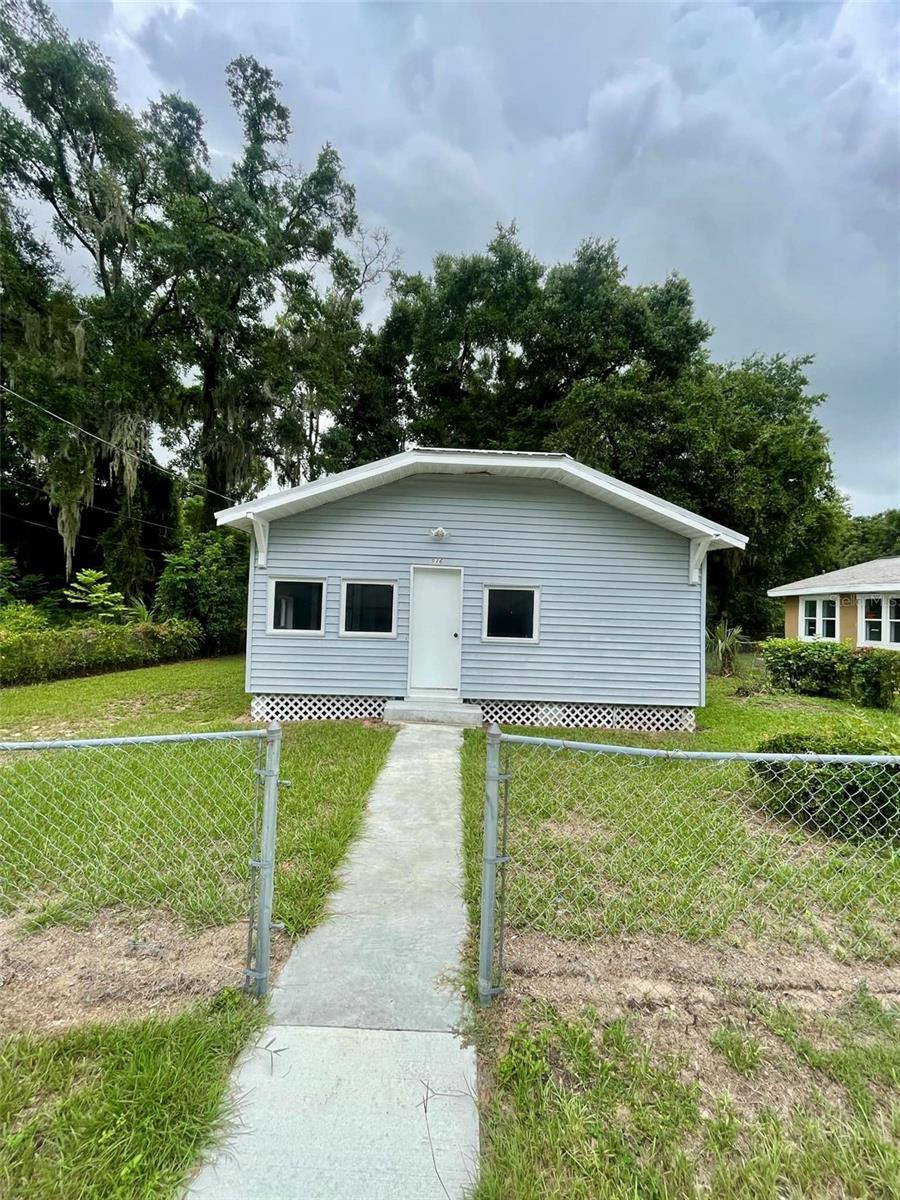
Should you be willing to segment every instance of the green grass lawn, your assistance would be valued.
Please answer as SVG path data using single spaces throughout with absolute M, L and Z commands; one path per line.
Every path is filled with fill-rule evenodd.
M 604 1011 L 560 1012 L 516 1000 L 520 976 L 512 973 L 505 1001 L 477 1021 L 485 1077 L 494 1081 L 485 1109 L 486 1160 L 478 1197 L 675 1197 L 707 1194 L 742 1197 L 894 1195 L 899 1184 L 900 1011 L 862 998 L 835 1025 L 795 1015 L 789 1007 L 763 1011 L 758 992 L 729 996 L 701 1054 L 696 1046 L 696 1014 L 673 999 L 669 1018 Z M 773 948 L 820 955 L 816 962 L 861 963 L 895 973 L 900 957 L 900 855 L 886 838 L 829 842 L 752 807 L 754 780 L 746 767 L 667 762 L 630 765 L 628 760 L 510 746 L 510 855 L 506 919 L 511 930 L 545 937 L 552 966 L 543 996 L 565 998 L 567 970 L 577 995 L 602 967 L 579 957 L 582 948 L 638 943 L 652 954 L 664 947 L 680 962 L 679 946 L 720 946 L 764 960 Z M 898 716 L 800 696 L 737 695 L 742 680 L 712 678 L 707 706 L 698 713 L 698 732 L 649 738 L 653 746 L 750 750 L 776 731 L 823 732 L 847 727 L 897 743 Z M 466 866 L 469 909 L 477 920 L 480 882 L 484 735 L 467 732 L 463 758 Z M 804 1088 L 794 1111 L 743 1104 L 742 1080 L 804 1071 Z M 691 1027 L 682 1058 L 654 1044 L 655 1020 Z M 557 731 L 556 736 L 621 744 L 648 744 L 647 735 Z M 703 1077 L 711 1061 L 718 1061 L 725 1076 Z M 524 959 L 525 978 L 541 960 Z M 821 1084 L 822 1104 L 809 1101 Z M 762 1035 L 779 1047 L 765 1052 Z
M 60 894 L 60 913 L 73 906 L 80 916 L 106 902 L 138 906 L 161 900 L 178 915 L 203 923 L 232 920 L 242 915 L 256 759 L 255 743 L 233 743 L 7 756 L 0 770 L 17 776 L 8 786 L 28 803 L 30 819 L 0 826 L 0 841 L 11 865 L 0 883 L 0 905 L 8 910 L 28 901 L 34 875 L 55 876 L 78 891 L 77 897 Z M 307 932 L 319 919 L 347 845 L 357 831 L 367 795 L 394 735 L 390 729 L 346 722 L 286 725 L 280 773 L 291 785 L 280 792 L 275 915 L 292 935 Z M 243 659 L 237 657 L 189 662 L 3 691 L 0 740 L 34 740 L 243 729 L 250 703 L 243 689 Z M 123 827 L 141 839 L 141 854 L 120 840 L 109 807 L 136 814 Z M 204 864 L 211 879 L 222 886 L 200 888 L 193 867 L 197 850 L 213 857 L 215 870 Z
M 764 1064 L 754 1041 L 713 1038 L 713 1049 L 732 1059 L 735 1078 L 766 1097 L 762 1068 L 790 1073 L 811 1066 L 823 1093 L 797 1105 L 762 1103 L 743 1112 L 727 1089 L 712 1098 L 695 1079 L 689 1053 L 653 1053 L 625 1017 L 605 1018 L 590 1008 L 565 1021 L 550 1009 L 532 1011 L 511 1035 L 494 1067 L 495 1085 L 484 1110 L 482 1175 L 474 1200 L 685 1200 L 707 1196 L 720 1200 L 831 1200 L 837 1196 L 890 1200 L 900 1194 L 900 1103 L 900 1016 L 860 994 L 827 1021 L 820 1020 L 810 1037 L 835 1043 L 827 1052 L 795 1031 L 796 1015 L 773 1009 L 768 1019 L 783 1032 L 784 1053 Z M 852 1101 L 846 1109 L 828 1101 L 824 1091 L 837 1085 Z
M 0 780 L 13 780 L 32 808 L 29 823 L 0 822 L 1 894 L 3 910 L 27 911 L 35 885 L 55 884 L 55 904 L 33 904 L 35 921 L 86 919 L 103 904 L 118 903 L 136 911 L 155 904 L 199 925 L 233 920 L 243 914 L 255 755 L 250 743 L 127 751 L 55 752 L 47 765 L 42 755 L 8 756 L 0 766 Z M 228 991 L 216 1001 L 191 1005 L 177 1016 L 73 1030 L 61 1035 L 16 1034 L 0 1046 L 0 1196 L 33 1200 L 170 1197 L 220 1121 L 229 1068 L 264 1016 L 259 1007 Z M 319 921 L 348 845 L 358 831 L 368 793 L 394 736 L 390 729 L 335 722 L 285 727 L 281 774 L 292 785 L 280 794 L 275 915 L 292 935 L 305 933 Z M 244 729 L 249 703 L 243 689 L 243 658 L 229 658 L 183 663 L 4 691 L 0 705 L 0 741 Z M 103 755 L 101 768 L 87 772 L 85 755 Z M 137 826 L 141 832 L 137 854 L 127 832 Z M 53 789 L 45 785 L 47 770 L 53 771 Z M 206 846 L 199 872 L 191 868 Z

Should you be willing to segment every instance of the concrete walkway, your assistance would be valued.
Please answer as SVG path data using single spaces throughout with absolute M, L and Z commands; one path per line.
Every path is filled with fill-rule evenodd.
M 362 836 L 351 851 L 327 920 L 295 946 L 273 994 L 273 1023 L 239 1065 L 232 1084 L 239 1114 L 233 1133 L 188 1189 L 190 1200 L 441 1200 L 463 1198 L 477 1176 L 478 1144 L 475 1055 L 452 1031 L 464 1018 L 463 1002 L 451 983 L 458 970 L 467 921 L 462 895 L 459 729 L 411 725 L 400 729 L 371 794 Z

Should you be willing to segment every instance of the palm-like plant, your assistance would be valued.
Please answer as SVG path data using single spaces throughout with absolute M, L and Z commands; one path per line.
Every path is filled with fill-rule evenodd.
M 155 614 L 155 609 L 144 600 L 138 597 L 132 597 L 129 601 L 125 610 L 126 619 L 130 622 L 134 623 L 149 624 L 153 622 Z
M 707 650 L 712 659 L 717 673 L 725 676 L 734 674 L 736 656 L 740 649 L 743 639 L 741 626 L 729 626 L 724 618 L 712 628 L 707 630 L 706 640 Z

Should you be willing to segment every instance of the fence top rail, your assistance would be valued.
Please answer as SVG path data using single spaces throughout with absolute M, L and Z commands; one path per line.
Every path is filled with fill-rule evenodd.
M 132 736 L 84 739 L 21 741 L 0 741 L 0 753 L 20 751 L 55 750 L 108 747 L 170 743 L 180 743 L 247 740 L 263 740 L 274 730 L 263 728 L 244 730 Z
M 710 751 L 651 748 L 547 738 L 530 735 L 509 734 L 501 732 L 498 738 L 502 743 L 537 746 L 552 749 L 611 754 L 643 759 L 756 762 L 804 762 L 828 764 L 852 764 L 883 766 L 900 766 L 900 755 L 853 755 L 802 753 L 782 753 Z

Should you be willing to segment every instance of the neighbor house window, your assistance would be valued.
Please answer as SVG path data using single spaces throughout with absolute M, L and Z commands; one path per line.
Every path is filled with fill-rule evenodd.
M 801 599 L 800 637 L 805 640 L 836 640 L 838 636 L 837 597 L 806 597 Z
M 270 579 L 270 608 L 271 630 L 275 632 L 288 632 L 321 634 L 324 630 L 324 581 L 308 579 Z
M 538 641 L 539 602 L 539 589 L 535 587 L 519 587 L 485 586 L 483 636 L 487 640 L 512 641 Z
M 343 581 L 342 617 L 341 632 L 345 635 L 376 636 L 396 636 L 396 583 L 376 581 Z
M 900 594 L 874 594 L 860 598 L 860 623 L 859 640 L 862 645 L 900 649 Z

